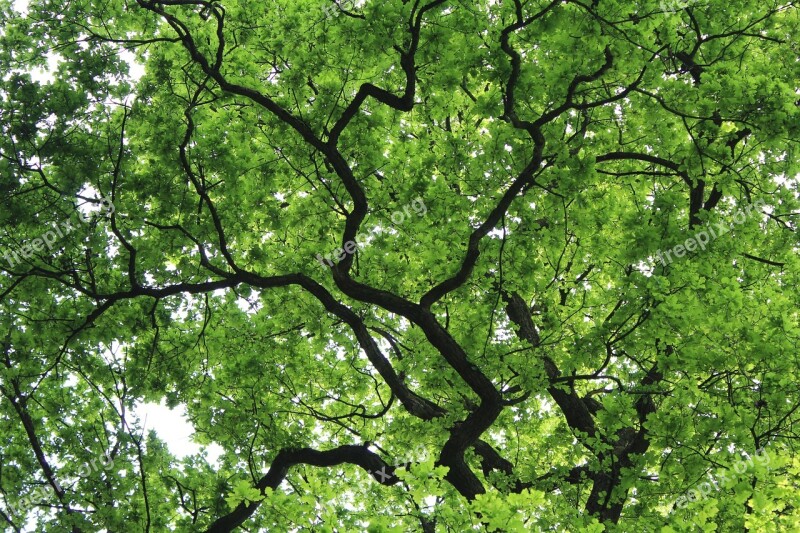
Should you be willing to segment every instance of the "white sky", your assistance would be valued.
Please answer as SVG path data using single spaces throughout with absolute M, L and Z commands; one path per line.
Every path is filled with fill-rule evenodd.
M 166 444 L 171 453 L 179 458 L 199 453 L 205 449 L 208 454 L 207 459 L 212 465 L 219 466 L 217 461 L 224 451 L 219 445 L 201 446 L 191 440 L 195 432 L 193 427 L 187 419 L 185 407 L 180 406 L 173 410 L 169 409 L 163 399 L 160 404 L 150 403 L 139 404 L 135 411 L 136 416 L 140 419 L 146 432 L 152 429 Z

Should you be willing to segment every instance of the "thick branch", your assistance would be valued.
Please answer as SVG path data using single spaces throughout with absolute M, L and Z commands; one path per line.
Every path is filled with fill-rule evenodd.
M 267 488 L 277 489 L 287 475 L 290 468 L 299 464 L 321 467 L 329 467 L 347 463 L 356 465 L 370 472 L 376 472 L 375 479 L 383 485 L 392 485 L 400 481 L 393 473 L 395 468 L 388 465 L 376 454 L 370 451 L 365 446 L 345 445 L 326 451 L 320 451 L 309 448 L 287 449 L 281 450 L 273 461 L 269 470 L 255 485 L 263 494 Z M 248 504 L 241 503 L 230 513 L 216 520 L 206 529 L 206 533 L 226 533 L 232 531 L 243 524 L 260 507 L 260 502 L 252 502 Z

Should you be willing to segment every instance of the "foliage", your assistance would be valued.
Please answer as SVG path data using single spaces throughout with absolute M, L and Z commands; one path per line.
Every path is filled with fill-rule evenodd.
M 32 0 L 26 7 L 1 0 L 0 107 L 0 255 L 0 520 L 13 531 L 257 531 L 797 531 L 800 527 L 796 422 L 800 422 L 797 222 L 800 121 L 800 16 L 792 1 L 383 0 L 337 4 L 337 17 L 322 0 L 140 0 L 128 2 Z M 201 454 L 179 459 L 132 414 L 142 402 L 185 406 L 199 442 L 223 447 L 217 464 Z M 52 238 L 47 232 L 70 220 L 75 229 Z M 112 468 L 85 467 L 108 453 Z M 341 258 L 331 267 L 316 256 Z

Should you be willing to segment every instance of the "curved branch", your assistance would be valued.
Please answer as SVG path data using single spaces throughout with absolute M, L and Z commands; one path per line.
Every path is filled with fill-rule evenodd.
M 282 449 L 273 460 L 268 472 L 256 483 L 256 487 L 264 494 L 267 488 L 277 489 L 287 475 L 290 468 L 300 464 L 321 467 L 328 467 L 347 463 L 356 465 L 371 473 L 376 472 L 375 479 L 380 483 L 388 486 L 396 483 L 400 480 L 394 474 L 394 468 L 386 463 L 376 454 L 364 446 L 352 445 L 345 445 L 326 451 L 320 451 L 309 448 Z M 252 502 L 248 504 L 241 503 L 230 513 L 216 520 L 206 529 L 206 533 L 226 533 L 232 531 L 243 524 L 260 507 L 260 502 Z
M 409 21 L 409 29 L 411 36 L 411 41 L 407 52 L 395 46 L 400 55 L 400 63 L 406 77 L 406 85 L 402 95 L 398 97 L 394 94 L 369 83 L 362 84 L 355 96 L 331 130 L 328 142 L 331 147 L 335 148 L 342 132 L 356 115 L 367 97 L 371 97 L 388 106 L 399 111 L 409 111 L 413 108 L 416 89 L 416 76 L 415 55 L 418 49 L 420 37 L 422 19 L 425 13 L 445 3 L 448 0 L 435 0 L 421 8 L 415 18 L 414 13 L 416 5 Z

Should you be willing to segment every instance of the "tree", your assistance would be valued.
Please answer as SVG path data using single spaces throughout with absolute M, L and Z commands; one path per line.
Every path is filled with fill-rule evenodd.
M 3 0 L 0 167 L 3 196 L 0 279 L 0 434 L 0 518 L 12 531 L 257 531 L 579 531 L 794 531 L 799 527 L 798 455 L 798 256 L 799 22 L 796 2 L 699 0 L 695 2 L 391 0 L 335 4 L 314 0 L 265 2 L 177 0 L 39 2 L 15 7 Z M 201 443 L 218 443 L 225 452 L 217 465 L 201 454 L 180 460 L 131 413 L 143 401 L 185 406 Z M 129 70 L 137 62 L 145 71 L 138 80 Z

